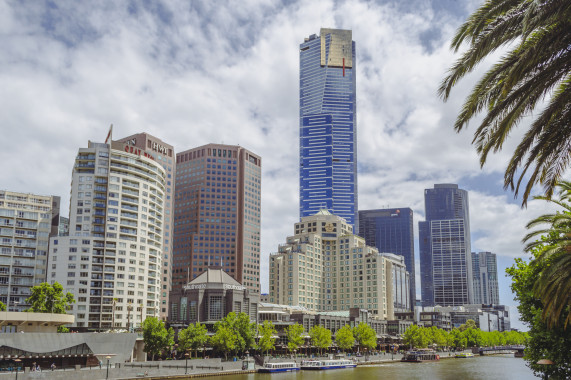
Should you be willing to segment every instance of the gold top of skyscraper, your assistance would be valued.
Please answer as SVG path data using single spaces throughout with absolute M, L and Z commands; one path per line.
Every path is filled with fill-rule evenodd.
M 321 44 L 321 66 L 339 67 L 352 68 L 352 30 L 347 30 L 337 29 L 321 28 L 320 32 Z M 326 49 L 326 35 L 330 35 L 331 40 L 328 53 Z

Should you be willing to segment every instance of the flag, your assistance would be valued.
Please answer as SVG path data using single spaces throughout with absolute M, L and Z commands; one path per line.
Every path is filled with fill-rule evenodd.
M 112 132 L 113 124 L 111 124 L 109 130 L 108 134 L 105 140 L 105 144 L 110 144 L 111 142 L 112 136 Z

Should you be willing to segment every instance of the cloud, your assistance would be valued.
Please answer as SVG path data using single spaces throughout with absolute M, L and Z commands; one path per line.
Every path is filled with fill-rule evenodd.
M 2 85 L 0 123 L 3 141 L 0 157 L 3 175 L 0 187 L 10 190 L 62 196 L 63 214 L 67 212 L 71 168 L 78 148 L 87 146 L 87 140 L 102 141 L 111 122 L 117 138 L 144 131 L 154 135 L 181 151 L 211 142 L 241 145 L 263 157 L 262 202 L 262 289 L 267 289 L 268 255 L 293 232 L 293 225 L 298 219 L 298 137 L 299 45 L 309 34 L 318 34 L 320 27 L 352 28 L 357 47 L 357 67 L 359 195 L 360 209 L 389 206 L 414 208 L 417 222 L 424 217 L 423 190 L 441 182 L 459 183 L 470 192 L 474 246 L 514 258 L 518 254 L 525 221 L 543 210 L 533 203 L 523 211 L 501 191 L 501 174 L 510 151 L 499 152 L 481 171 L 471 140 L 471 130 L 457 134 L 451 129 L 464 97 L 489 62 L 459 84 L 446 104 L 436 96 L 436 90 L 454 56 L 448 47 L 452 33 L 479 2 L 433 1 L 287 1 L 279 3 L 268 0 L 220 3 L 171 1 L 77 3 L 73 1 L 44 2 L 0 2 L 0 81 Z

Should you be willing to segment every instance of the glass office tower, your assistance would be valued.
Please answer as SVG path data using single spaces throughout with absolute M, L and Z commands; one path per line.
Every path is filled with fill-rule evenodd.
M 468 195 L 467 191 L 460 189 L 454 184 L 436 184 L 433 189 L 425 189 L 425 203 L 426 221 L 419 223 L 419 244 L 422 286 L 421 290 L 423 306 L 457 306 L 473 303 L 472 261 L 471 257 Z
M 355 226 L 357 209 L 357 154 L 356 107 L 355 44 L 352 40 L 352 32 L 347 30 L 321 28 L 320 36 L 310 35 L 300 46 L 300 218 L 313 215 L 323 208 L 336 215 L 343 217 L 350 225 Z
M 498 279 L 496 254 L 489 252 L 471 252 L 473 275 L 474 297 L 474 304 L 499 304 L 499 296 Z
M 410 275 L 410 308 L 414 308 L 416 297 L 415 274 L 414 243 L 413 220 L 413 210 L 408 208 L 390 209 L 361 210 L 358 212 L 359 218 L 359 235 L 365 239 L 367 245 L 376 247 L 382 253 L 392 253 L 403 257 L 405 262 L 406 268 Z

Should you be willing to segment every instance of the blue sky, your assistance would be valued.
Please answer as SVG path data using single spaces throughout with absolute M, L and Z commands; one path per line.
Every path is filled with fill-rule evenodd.
M 499 255 L 501 302 L 515 307 L 503 270 L 516 257 L 523 257 L 521 240 L 528 220 L 550 209 L 542 202 L 531 202 L 526 210 L 502 186 L 502 170 L 526 123 L 512 134 L 504 151 L 490 157 L 487 165 L 481 170 L 470 137 L 476 123 L 459 135 L 452 130 L 453 120 L 469 90 L 491 61 L 486 61 L 455 88 L 449 101 L 444 104 L 435 93 L 449 65 L 457 58 L 449 49 L 449 38 L 480 1 L 443 0 L 381 1 L 296 1 L 246 0 L 238 2 L 174 1 L 77 2 L 78 1 L 0 1 L 0 80 L 1 176 L 0 189 L 62 196 L 63 214 L 68 212 L 71 171 L 77 149 L 86 146 L 88 140 L 103 141 L 111 123 L 117 138 L 144 131 L 153 134 L 181 151 L 207 143 L 239 144 L 263 157 L 262 200 L 262 288 L 267 291 L 268 257 L 293 231 L 293 225 L 298 219 L 298 138 L 299 44 L 310 34 L 318 34 L 321 27 L 352 29 L 357 51 L 357 87 L 359 187 L 359 208 L 411 207 L 415 214 L 415 233 L 418 238 L 417 222 L 424 219 L 423 190 L 437 183 L 457 183 L 469 192 L 473 250 L 495 252 Z

